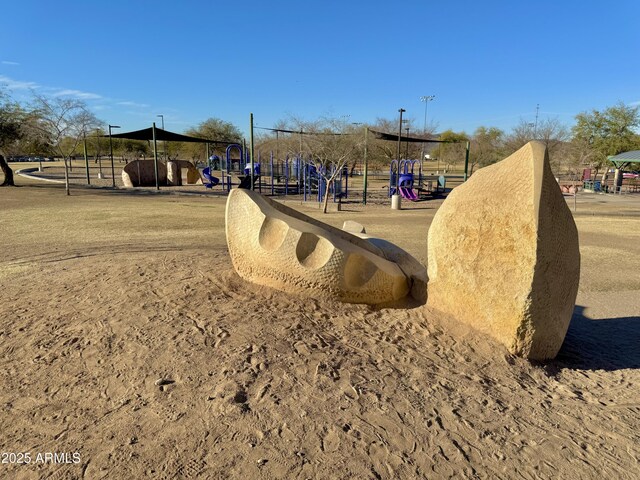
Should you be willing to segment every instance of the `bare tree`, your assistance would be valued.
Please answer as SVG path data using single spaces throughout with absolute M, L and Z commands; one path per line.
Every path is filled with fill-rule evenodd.
M 505 154 L 508 155 L 516 151 L 530 141 L 535 140 L 543 142 L 547 148 L 550 162 L 556 171 L 559 167 L 562 159 L 565 154 L 563 151 L 570 138 L 570 134 L 569 129 L 556 118 L 548 118 L 542 120 L 536 124 L 521 119 L 511 132 L 505 139 Z
M 348 133 L 338 132 L 332 129 L 325 128 L 314 135 L 306 142 L 311 152 L 309 158 L 311 163 L 321 177 L 326 187 L 323 199 L 323 213 L 327 213 L 329 194 L 329 188 L 340 174 L 356 156 L 358 142 L 354 140 L 353 135 Z M 341 126 L 334 122 L 328 123 L 335 128 Z
M 48 142 L 54 152 L 63 158 L 65 173 L 65 194 L 70 195 L 69 180 L 69 158 L 75 151 L 86 133 L 98 127 L 102 123 L 88 109 L 84 102 L 80 100 L 60 97 L 49 98 L 34 93 L 33 110 L 38 119 L 34 127 L 48 138 Z
M 277 124 L 277 129 L 288 132 L 279 141 L 278 149 L 280 154 L 295 155 L 307 158 L 310 165 L 314 168 L 326 187 L 326 191 L 323 200 L 323 213 L 327 213 L 329 194 L 329 188 L 350 163 L 359 158 L 358 149 L 363 138 L 350 128 L 348 123 L 341 119 L 329 118 L 325 117 L 312 122 L 306 122 L 299 118 L 292 117 L 286 121 L 282 121 Z

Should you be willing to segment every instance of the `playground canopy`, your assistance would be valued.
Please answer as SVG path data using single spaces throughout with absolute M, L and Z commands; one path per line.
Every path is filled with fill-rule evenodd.
M 155 127 L 155 137 L 156 141 L 184 142 L 201 143 L 230 144 L 235 142 L 220 141 L 188 136 L 165 130 Z M 153 127 L 135 131 L 113 134 L 111 136 L 111 138 L 137 140 L 153 140 Z M 102 135 L 102 137 L 108 137 L 108 135 Z
M 455 143 L 455 142 L 443 140 L 438 140 L 421 138 L 406 136 L 400 136 L 401 142 L 405 143 L 409 142 L 410 143 Z M 377 139 L 392 141 L 396 141 L 397 143 L 399 137 L 398 134 L 391 134 L 377 131 L 369 129 L 369 132 L 373 134 Z
M 614 156 L 609 156 L 608 160 L 612 162 L 614 166 L 618 169 L 623 170 L 631 165 L 635 163 L 640 165 L 640 150 L 635 150 L 633 151 L 624 152 Z

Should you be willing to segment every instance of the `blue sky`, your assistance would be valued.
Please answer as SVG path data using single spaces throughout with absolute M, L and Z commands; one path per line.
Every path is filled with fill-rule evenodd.
M 84 99 L 100 120 L 131 130 L 146 128 L 162 114 L 167 129 L 180 132 L 213 116 L 231 122 L 247 132 L 250 112 L 254 113 L 256 125 L 268 127 L 292 115 L 311 121 L 321 116 L 343 117 L 352 122 L 373 122 L 377 118 L 395 118 L 401 106 L 417 128 L 423 127 L 425 110 L 419 96 L 436 95 L 428 107 L 428 121 L 439 128 L 472 133 L 480 124 L 508 130 L 521 120 L 534 121 L 538 103 L 540 120 L 551 116 L 570 126 L 576 113 L 621 103 L 640 105 L 640 2 L 636 0 L 602 1 L 416 1 L 226 1 L 167 0 L 55 1 L 3 1 L 0 35 L 0 79 L 17 101 L 28 98 L 30 88 L 47 95 L 65 95 Z

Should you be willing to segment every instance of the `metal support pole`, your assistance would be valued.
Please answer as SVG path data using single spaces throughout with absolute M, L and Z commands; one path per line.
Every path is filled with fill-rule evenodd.
M 83 132 L 83 141 L 84 157 L 85 161 L 86 173 L 87 184 L 90 185 L 90 176 L 89 169 L 88 156 L 87 149 L 86 134 L 87 133 Z
M 157 123 L 153 122 L 152 129 L 153 146 L 154 162 L 154 169 L 155 177 L 156 189 L 159 190 L 159 186 L 158 163 L 157 146 L 156 135 L 156 124 Z
M 464 181 L 467 181 L 468 175 L 468 167 L 469 159 L 470 147 L 470 143 L 471 142 L 467 141 L 466 146 L 465 160 L 464 169 Z
M 100 133 L 98 129 L 96 129 L 96 138 L 97 142 L 96 151 L 96 161 L 98 162 L 99 168 L 98 179 L 102 179 L 103 178 L 101 161 L 100 148 Z
M 253 113 L 250 113 L 250 175 L 251 185 L 250 189 L 254 191 L 254 128 Z
M 109 125 L 109 136 L 110 156 L 112 175 L 112 186 L 115 187 L 115 177 L 114 166 L 113 153 L 112 144 L 111 129 L 111 125 Z
M 406 110 L 399 108 L 399 128 L 397 148 L 397 162 L 395 184 L 395 192 L 391 198 L 392 202 L 391 207 L 395 210 L 401 210 L 401 197 L 399 193 L 400 164 L 401 150 L 402 119 L 402 115 Z
M 365 127 L 365 132 L 364 155 L 364 171 L 363 184 L 364 182 L 363 189 L 363 204 L 366 205 L 367 197 L 367 189 L 368 167 L 368 127 Z
M 167 140 L 163 141 L 163 157 L 166 162 L 167 158 L 166 141 Z M 165 127 L 164 124 L 164 115 L 162 114 L 160 114 L 156 116 L 161 118 L 161 127 L 164 132 Z

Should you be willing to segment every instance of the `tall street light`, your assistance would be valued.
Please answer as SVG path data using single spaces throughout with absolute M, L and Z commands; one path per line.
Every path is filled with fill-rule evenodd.
M 420 96 L 420 101 L 425 103 L 424 124 L 423 131 L 423 135 L 426 140 L 426 128 L 427 114 L 428 102 L 435 100 L 435 95 L 429 95 L 427 96 Z M 424 149 L 425 151 L 425 145 L 424 141 L 422 145 L 421 158 L 421 175 L 423 170 L 423 164 L 425 156 Z
M 166 141 L 167 140 L 163 141 L 163 156 L 166 162 Z M 164 116 L 161 114 L 160 114 L 156 116 L 161 118 L 161 127 L 164 132 Z
M 112 129 L 117 129 L 121 128 L 120 126 L 112 125 L 108 125 L 109 132 L 109 136 L 110 156 L 111 163 L 112 177 L 112 185 L 115 189 L 115 176 L 114 161 L 113 156 L 112 139 L 111 135 L 112 133 Z

